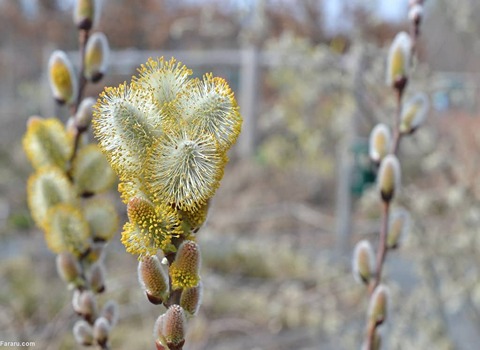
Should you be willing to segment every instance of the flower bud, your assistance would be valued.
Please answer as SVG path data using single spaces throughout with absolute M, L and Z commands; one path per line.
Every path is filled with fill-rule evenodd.
M 43 119 L 36 116 L 28 118 L 27 125 L 27 130 L 22 140 L 22 144 L 26 154 L 33 167 L 37 169 L 47 166 L 54 166 L 66 171 L 73 149 L 73 143 L 63 124 L 56 118 Z
M 117 322 L 118 318 L 118 306 L 116 302 L 112 300 L 108 300 L 105 304 L 101 312 L 101 317 L 105 318 L 109 323 L 112 328 Z
M 201 303 L 203 291 L 203 283 L 200 281 L 196 287 L 185 289 L 182 292 L 180 299 L 180 305 L 190 316 L 194 316 L 197 313 Z
M 74 118 L 75 125 L 78 131 L 82 132 L 86 131 L 90 124 L 93 117 L 93 106 L 96 102 L 94 98 L 89 97 L 84 99 L 83 99 L 79 106 Z
M 118 224 L 119 218 L 116 210 L 112 202 L 103 198 L 96 198 L 98 199 L 89 200 L 85 203 L 84 212 L 85 217 L 89 225 L 93 241 L 97 243 L 108 242 L 115 234 L 118 228 Z
M 103 347 L 107 344 L 109 335 L 111 328 L 110 324 L 106 318 L 104 317 L 100 317 L 95 320 L 93 328 L 93 336 L 97 343 Z
M 50 87 L 54 98 L 60 105 L 65 103 L 70 104 L 74 103 L 77 96 L 78 86 L 77 78 L 75 75 L 73 66 L 65 52 L 59 50 L 55 50 L 50 57 L 48 66 Z
M 40 169 L 29 178 L 27 186 L 28 202 L 29 209 L 36 224 L 43 229 L 45 229 L 46 221 L 51 221 L 51 217 L 47 214 L 51 208 L 62 203 L 74 203 L 76 199 L 74 188 L 64 172 L 56 167 L 45 167 Z M 59 249 L 58 253 L 65 249 Z
M 86 79 L 94 83 L 102 79 L 106 71 L 108 65 L 109 53 L 109 46 L 107 38 L 104 33 L 96 32 L 89 38 L 86 47 L 85 60 L 84 71 L 84 75 Z
M 91 290 L 96 293 L 100 293 L 104 292 L 105 288 L 105 268 L 102 262 L 98 261 L 92 265 L 90 269 L 90 273 L 89 280 Z
M 389 295 L 389 291 L 386 286 L 381 284 L 377 286 L 373 292 L 370 298 L 368 313 L 368 317 L 371 322 L 378 326 L 384 322 L 386 318 L 387 314 L 387 310 L 390 296 Z
M 168 277 L 157 256 L 150 256 L 146 255 L 141 258 L 138 265 L 138 275 L 139 281 L 146 294 L 149 301 L 154 304 L 160 304 L 168 298 L 169 294 L 169 288 Z
M 421 22 L 423 17 L 423 7 L 422 5 L 417 3 L 411 6 L 408 12 L 408 18 L 410 22 L 417 26 L 420 25 Z
M 157 350 L 166 350 L 167 348 L 167 342 L 164 335 L 163 330 L 165 318 L 166 314 L 162 314 L 156 320 L 154 325 L 153 336 L 155 340 L 155 343 Z
M 45 240 L 50 250 L 57 253 L 68 251 L 75 256 L 79 257 L 83 255 L 88 251 L 90 243 L 90 234 L 88 224 L 84 218 L 82 212 L 75 206 L 65 203 L 61 203 L 50 208 L 46 214 L 47 218 L 44 224 L 45 236 Z
M 423 93 L 418 93 L 408 100 L 402 107 L 401 113 L 401 117 L 399 129 L 402 134 L 411 134 L 419 127 L 423 124 L 426 118 L 429 107 L 429 103 L 427 95 Z
M 370 134 L 369 143 L 369 156 L 375 163 L 379 163 L 390 151 L 392 140 L 391 134 L 390 130 L 386 124 L 380 123 L 375 126 L 372 130 Z
M 356 244 L 353 257 L 352 266 L 353 274 L 356 281 L 360 283 L 368 284 L 374 274 L 374 255 L 372 247 L 369 241 L 363 240 Z
M 201 259 L 198 245 L 193 241 L 184 241 L 180 246 L 176 255 L 175 260 L 170 267 L 170 274 L 172 282 L 172 288 L 174 289 L 191 288 L 197 286 L 200 280 L 199 274 L 200 263 Z
M 74 10 L 73 16 L 74 22 L 78 29 L 86 30 L 90 30 L 96 22 L 98 15 L 98 10 L 99 0 L 76 0 Z
M 389 221 L 389 226 L 387 240 L 387 246 L 389 249 L 393 249 L 397 248 L 401 240 L 403 240 L 408 230 L 409 223 L 410 219 L 410 214 L 406 210 L 402 208 L 398 208 L 390 214 Z
M 68 283 L 70 288 L 74 287 L 78 287 L 83 285 L 83 280 L 81 276 L 81 268 L 79 263 L 70 253 L 66 252 L 62 252 L 56 256 L 56 265 L 58 273 L 63 280 Z
M 396 36 L 389 50 L 387 66 L 387 73 L 386 84 L 399 90 L 403 90 L 407 82 L 410 65 L 411 52 L 412 44 L 410 36 L 405 32 L 399 32 Z
M 394 155 L 387 155 L 381 162 L 377 180 L 382 200 L 385 202 L 389 202 L 394 198 L 395 192 L 399 189 L 401 176 L 400 164 L 397 157 Z
M 76 342 L 81 345 L 88 346 L 93 345 L 94 341 L 93 332 L 91 325 L 86 321 L 82 319 L 83 320 L 79 320 L 74 324 L 73 331 Z
M 103 192 L 111 188 L 116 179 L 115 174 L 97 144 L 89 144 L 79 150 L 73 164 L 72 173 L 73 179 L 79 193 L 80 194 L 86 196 Z
M 72 302 L 75 312 L 81 315 L 86 319 L 93 320 L 96 313 L 97 308 L 97 304 L 95 296 L 92 291 L 88 290 L 84 290 L 78 293 L 74 293 L 73 297 Z
M 157 320 L 155 324 L 154 334 L 156 341 L 161 343 L 164 341 L 170 350 L 182 349 L 182 347 L 185 341 L 186 321 L 184 310 L 178 305 L 175 304 L 170 306 L 164 315 L 160 316 Z

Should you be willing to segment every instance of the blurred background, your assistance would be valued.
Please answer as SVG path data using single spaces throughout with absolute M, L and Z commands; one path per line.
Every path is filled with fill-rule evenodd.
M 407 30 L 407 0 L 138 0 L 103 0 L 101 18 L 95 29 L 106 33 L 112 50 L 110 69 L 105 79 L 87 89 L 86 96 L 95 96 L 107 85 L 116 85 L 130 78 L 149 56 L 175 56 L 200 76 L 207 72 L 226 78 L 236 95 L 244 120 L 242 135 L 230 155 L 231 159 L 212 206 L 209 221 L 198 235 L 203 257 L 204 301 L 198 316 L 190 322 L 186 349 L 359 349 L 364 334 L 367 300 L 364 288 L 354 282 L 350 269 L 352 247 L 361 239 L 377 240 L 381 207 L 373 183 L 375 174 L 368 159 L 367 138 L 376 122 L 391 124 L 395 110 L 395 96 L 385 85 L 386 54 L 393 38 L 399 30 Z M 404 185 L 396 203 L 411 211 L 412 221 L 404 245 L 387 256 L 385 280 L 392 292 L 390 319 L 384 327 L 384 349 L 477 349 L 480 342 L 480 182 L 479 129 L 480 3 L 475 0 L 427 0 L 415 67 L 406 96 L 422 90 L 428 94 L 432 106 L 425 126 L 402 142 L 400 153 Z M 55 272 L 54 255 L 47 250 L 41 231 L 34 226 L 26 205 L 25 186 L 31 170 L 20 144 L 29 115 L 67 119 L 69 111 L 56 106 L 50 94 L 45 70 L 50 52 L 62 48 L 76 60 L 77 33 L 72 22 L 73 0 L 0 0 L 0 341 L 36 341 L 36 349 L 77 349 L 70 331 L 75 319 L 70 303 L 71 295 Z M 119 241 L 119 235 L 109 247 L 106 262 L 108 273 L 106 296 L 120 303 L 120 320 L 112 335 L 112 349 L 151 349 L 153 322 L 163 310 L 147 303 L 136 278 L 136 258 L 127 254 Z M 125 220 L 125 209 L 118 198 L 118 208 Z

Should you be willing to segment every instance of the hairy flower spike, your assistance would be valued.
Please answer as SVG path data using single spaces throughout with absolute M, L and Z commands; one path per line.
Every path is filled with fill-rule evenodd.
M 31 117 L 27 124 L 27 130 L 22 140 L 22 144 L 26 154 L 33 167 L 36 169 L 46 166 L 56 166 L 61 169 L 65 169 L 73 151 L 73 141 L 68 135 L 63 124 L 56 118 L 43 119 L 38 117 Z
M 94 144 L 90 144 L 80 149 L 80 150 L 77 154 L 73 166 L 73 179 L 80 195 L 86 195 L 97 194 L 107 190 L 112 187 L 116 178 L 114 173 L 98 146 Z
M 145 103 L 149 102 L 156 105 L 157 111 L 161 111 L 163 106 L 177 99 L 179 93 L 183 93 L 187 85 L 186 83 L 192 71 L 182 64 L 181 62 L 177 62 L 175 58 L 171 58 L 168 62 L 162 57 L 156 60 L 151 58 L 143 65 L 139 69 L 139 77 L 134 79 L 134 85 L 137 85 L 148 94 L 145 99 Z
M 173 290 L 178 289 L 192 288 L 197 286 L 200 280 L 200 276 L 198 275 L 200 267 L 200 253 L 198 245 L 192 241 L 184 241 L 180 246 L 176 255 L 175 260 L 170 267 L 170 275 Z
M 125 83 L 116 88 L 106 88 L 94 107 L 93 131 L 102 150 L 106 155 L 109 162 L 121 180 L 129 180 L 140 177 L 143 173 L 146 156 L 153 143 L 153 136 L 162 130 L 160 123 L 147 104 L 139 96 L 138 89 L 128 87 Z
M 96 32 L 88 39 L 86 46 L 84 75 L 86 79 L 95 83 L 101 80 L 105 73 L 107 69 L 109 57 L 109 47 L 107 38 L 104 33 Z
M 54 206 L 47 211 L 47 218 L 45 222 L 45 239 L 49 248 L 56 253 L 67 251 L 78 257 L 87 251 L 90 242 L 89 241 L 90 236 L 88 224 L 82 214 L 77 208 L 65 203 L 61 203 Z
M 395 155 L 387 155 L 382 161 L 380 167 L 377 180 L 382 199 L 385 202 L 390 202 L 393 198 L 396 191 L 398 191 L 400 184 L 401 173 L 400 166 L 398 159 Z
M 150 256 L 146 255 L 141 258 L 138 265 L 138 275 L 139 281 L 146 294 L 149 301 L 154 304 L 160 304 L 168 298 L 169 294 L 169 287 L 168 276 L 161 264 L 157 256 L 155 255 Z
M 47 213 L 50 208 L 60 203 L 70 203 L 72 204 L 76 202 L 75 192 L 73 187 L 64 173 L 59 169 L 55 167 L 45 167 L 36 172 L 29 178 L 27 186 L 28 204 L 30 211 L 35 222 L 40 228 L 44 228 L 45 226 L 44 222 L 47 217 Z
M 360 283 L 368 284 L 371 279 L 374 275 L 374 255 L 372 247 L 369 241 L 363 240 L 356 244 L 353 257 L 352 264 L 352 269 L 355 280 Z
M 61 104 L 65 103 L 70 104 L 74 102 L 77 96 L 78 84 L 76 76 L 71 62 L 64 51 L 55 50 L 50 57 L 48 66 L 50 86 L 54 97 L 57 102 Z
M 155 197 L 155 201 L 170 203 L 182 210 L 189 211 L 196 211 L 212 197 L 219 185 L 224 172 L 224 167 L 227 161 L 226 154 L 218 150 L 215 140 L 209 134 L 191 134 L 186 131 L 169 133 L 160 139 L 149 155 L 147 185 Z
M 158 249 L 165 251 L 172 251 L 174 248 L 171 243 L 172 238 L 181 236 L 183 233 L 178 215 L 172 207 L 162 204 L 160 204 L 155 207 L 148 201 L 144 199 L 135 197 L 128 202 L 127 210 L 130 222 L 127 222 L 124 226 L 122 234 L 122 242 L 125 246 L 127 251 L 133 254 L 146 255 L 155 255 Z
M 225 80 L 219 77 L 215 77 L 210 73 L 204 76 L 202 80 L 196 79 L 191 82 L 191 86 L 188 90 L 187 94 L 179 98 L 179 102 L 182 118 L 190 124 L 198 128 L 200 133 L 213 135 L 221 149 L 228 150 L 235 142 L 240 132 L 242 121 L 233 93 Z
M 427 116 L 428 111 L 429 107 L 429 103 L 427 95 L 423 93 L 418 93 L 411 98 L 402 106 L 401 115 L 401 119 L 399 129 L 401 133 L 406 134 L 411 134 L 423 124 Z
M 182 221 L 185 225 L 188 232 L 196 233 L 205 223 L 207 219 L 209 210 L 210 203 L 208 200 L 207 203 L 201 206 L 198 210 L 194 211 L 184 211 L 180 210 L 179 212 L 181 216 Z
M 136 197 L 146 199 L 150 197 L 149 192 L 144 184 L 137 179 L 132 179 L 132 181 L 123 181 L 118 184 L 118 190 L 122 199 L 123 203 L 128 204 L 131 199 Z
M 375 126 L 372 130 L 370 134 L 369 143 L 369 155 L 373 162 L 379 163 L 389 152 L 391 147 L 392 139 L 390 130 L 386 124 L 380 123 Z

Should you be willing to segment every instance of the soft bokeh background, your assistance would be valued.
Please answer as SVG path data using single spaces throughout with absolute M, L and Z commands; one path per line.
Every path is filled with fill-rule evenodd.
M 368 184 L 369 166 L 364 147 L 369 131 L 379 120 L 390 124 L 395 108 L 393 93 L 384 84 L 386 52 L 396 32 L 406 28 L 407 0 L 348 1 L 326 0 L 104 0 L 98 29 L 105 32 L 113 49 L 111 67 L 105 80 L 87 89 L 87 95 L 96 96 L 104 87 L 127 80 L 149 56 L 174 55 L 199 75 L 210 71 L 227 79 L 235 92 L 245 119 L 243 135 L 230 154 L 231 160 L 213 204 L 208 224 L 198 233 L 203 255 L 204 301 L 199 316 L 190 323 L 186 349 L 359 349 L 362 340 L 366 306 L 365 290 L 354 282 L 349 268 L 353 243 L 365 238 L 375 241 L 379 227 L 379 200 L 374 188 Z M 425 90 L 433 105 L 425 127 L 402 142 L 400 156 L 403 168 L 403 188 L 397 202 L 412 211 L 411 231 L 402 248 L 388 255 L 384 277 L 393 294 L 389 322 L 383 329 L 386 349 L 477 349 L 480 342 L 480 192 L 479 121 L 480 3 L 476 0 L 428 0 L 418 49 L 419 56 L 407 94 Z M 47 250 L 41 233 L 33 224 L 26 205 L 25 184 L 31 170 L 20 146 L 27 118 L 32 115 L 67 117 L 67 110 L 54 106 L 44 73 L 49 55 L 56 48 L 68 50 L 74 59 L 77 46 L 76 32 L 72 23 L 72 0 L 2 0 L 0 10 L 0 341 L 36 341 L 36 349 L 77 349 L 70 331 L 74 321 L 69 293 L 55 273 L 54 255 Z M 112 349 L 152 349 L 152 326 L 162 309 L 149 304 L 137 284 L 135 257 L 126 254 L 118 238 L 108 248 L 107 260 L 108 278 L 106 295 L 120 303 L 120 320 L 112 335 Z M 125 219 L 125 208 L 118 200 L 118 208 Z

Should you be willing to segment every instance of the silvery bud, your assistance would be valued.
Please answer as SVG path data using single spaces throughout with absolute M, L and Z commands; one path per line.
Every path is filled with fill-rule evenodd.
M 381 197 L 384 202 L 389 202 L 394 198 L 395 192 L 399 190 L 401 179 L 401 175 L 400 164 L 397 157 L 394 155 L 388 155 L 381 161 L 380 168 L 378 174 L 377 182 Z
M 106 274 L 104 265 L 102 261 L 98 261 L 92 265 L 90 269 L 89 280 L 91 290 L 96 293 L 101 293 L 105 291 L 105 276 Z
M 352 265 L 353 274 L 356 281 L 360 283 L 368 284 L 375 272 L 374 261 L 374 255 L 372 247 L 369 241 L 363 240 L 357 243 L 354 250 Z
M 78 91 L 78 84 L 76 74 L 75 76 L 73 65 L 64 51 L 56 50 L 51 55 L 48 63 L 49 81 L 53 96 L 59 104 L 65 104 L 63 103 L 71 104 L 75 101 Z
M 410 215 L 407 210 L 401 208 L 397 208 L 390 214 L 389 219 L 389 224 L 387 240 L 387 246 L 389 249 L 393 249 L 397 248 L 400 243 L 406 235 L 408 230 L 410 219 Z
M 105 304 L 101 312 L 101 317 L 107 319 L 111 327 L 112 327 L 117 323 L 118 317 L 118 306 L 116 302 L 112 300 L 108 300 Z
M 79 320 L 74 324 L 73 331 L 74 337 L 77 343 L 81 345 L 88 346 L 93 345 L 94 341 L 93 332 L 91 325 L 86 321 L 82 319 L 83 320 Z
M 93 107 L 96 102 L 95 98 L 90 97 L 83 99 L 79 106 L 74 118 L 74 124 L 78 130 L 82 132 L 86 130 L 89 126 L 91 122 L 93 115 Z
M 381 160 L 389 153 L 391 148 L 392 138 L 390 130 L 387 125 L 379 122 L 372 130 L 370 134 L 369 141 L 369 155 L 372 160 L 376 163 L 380 163 Z
M 388 288 L 384 285 L 381 284 L 376 287 L 371 296 L 369 306 L 368 313 L 368 317 L 371 322 L 378 326 L 384 322 L 387 316 L 387 311 L 390 297 Z
M 411 6 L 408 12 L 408 18 L 414 25 L 419 26 L 422 20 L 423 16 L 423 6 L 420 4 L 415 4 Z
M 93 336 L 97 343 L 103 347 L 107 344 L 109 335 L 111 328 L 110 324 L 106 318 L 104 317 L 100 317 L 95 320 L 93 328 Z
M 201 303 L 203 290 L 203 283 L 200 281 L 196 287 L 188 288 L 183 290 L 180 299 L 180 306 L 186 311 L 188 316 L 193 316 L 197 313 Z
M 93 27 L 97 20 L 99 10 L 98 6 L 100 1 L 96 0 L 76 0 L 74 8 L 73 18 L 74 22 L 78 29 L 89 30 Z
M 79 262 L 68 252 L 63 252 L 58 254 L 56 258 L 56 265 L 58 273 L 63 280 L 69 284 L 69 287 L 81 287 L 84 283 L 83 279 L 81 276 L 81 268 Z
M 424 122 L 427 116 L 428 111 L 429 107 L 429 101 L 427 95 L 423 93 L 418 93 L 408 100 L 405 103 L 402 107 L 401 114 L 400 124 L 399 129 L 402 134 L 410 134 L 417 130 Z
M 160 316 L 155 323 L 154 334 L 157 343 L 159 343 L 164 346 L 166 345 L 170 350 L 181 350 L 185 341 L 186 323 L 186 317 L 183 308 L 175 304 L 168 308 L 165 314 Z
M 107 69 L 109 57 L 109 46 L 107 38 L 104 33 L 96 32 L 89 38 L 86 45 L 85 54 L 85 58 L 84 75 L 86 79 L 90 81 L 95 83 L 102 79 Z
M 410 68 L 412 45 L 411 37 L 405 32 L 399 32 L 390 47 L 388 56 L 386 84 L 402 92 L 406 85 Z
M 146 294 L 149 301 L 154 304 L 160 304 L 168 298 L 170 292 L 169 287 L 168 277 L 157 256 L 150 256 L 146 255 L 141 258 L 138 265 L 138 275 L 139 281 Z
M 72 303 L 75 312 L 81 315 L 86 319 L 93 320 L 97 310 L 97 302 L 95 296 L 93 292 L 89 290 L 84 290 L 80 292 L 79 291 L 75 291 L 73 296 Z

